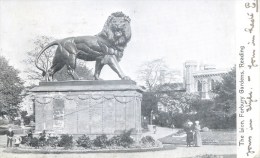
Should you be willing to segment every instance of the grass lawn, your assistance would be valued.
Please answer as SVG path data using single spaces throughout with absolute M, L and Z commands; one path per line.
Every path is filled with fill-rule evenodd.
M 220 131 L 216 131 L 212 130 L 212 131 L 205 132 L 201 132 L 202 140 L 203 144 L 206 145 L 236 145 L 236 131 L 224 131 L 226 130 Z M 173 136 L 173 134 L 170 135 L 163 138 L 159 139 L 163 144 L 182 144 L 182 145 L 186 144 L 186 135 L 183 137 L 179 137 Z

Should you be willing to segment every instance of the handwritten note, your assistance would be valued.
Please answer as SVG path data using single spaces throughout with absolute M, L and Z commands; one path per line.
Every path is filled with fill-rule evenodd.
M 237 52 L 238 59 L 237 66 L 237 150 L 237 157 L 242 158 L 248 157 L 249 158 L 259 156 L 260 144 L 259 134 L 260 114 L 260 109 L 259 105 L 260 101 L 259 97 L 260 79 L 259 74 L 260 70 L 259 63 L 259 34 L 260 36 L 259 27 L 259 17 L 258 6 L 259 8 L 258 0 L 240 0 L 237 8 L 238 14 L 237 16 L 241 18 L 238 23 L 237 32 L 238 37 Z

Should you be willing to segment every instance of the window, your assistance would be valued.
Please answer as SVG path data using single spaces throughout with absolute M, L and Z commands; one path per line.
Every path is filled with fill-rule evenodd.
M 200 92 L 202 91 L 202 85 L 201 81 L 198 81 L 197 84 L 197 91 Z

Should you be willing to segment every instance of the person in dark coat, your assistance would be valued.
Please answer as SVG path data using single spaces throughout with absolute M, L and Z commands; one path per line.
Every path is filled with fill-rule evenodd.
M 9 127 L 9 129 L 6 134 L 7 134 L 7 148 L 10 144 L 10 147 L 12 147 L 12 144 L 14 133 L 11 127 Z
M 31 146 L 31 141 L 33 138 L 33 134 L 31 129 L 30 129 L 27 135 L 28 139 L 28 145 Z
M 187 145 L 187 147 L 191 147 L 193 140 L 193 129 L 192 125 L 193 123 L 189 121 L 187 124 L 187 127 L 186 125 L 185 131 L 187 135 L 186 139 Z

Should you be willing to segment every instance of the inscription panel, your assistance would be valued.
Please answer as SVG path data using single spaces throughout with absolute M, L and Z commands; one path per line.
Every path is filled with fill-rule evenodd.
M 35 104 L 35 114 L 36 112 L 35 120 L 36 124 L 35 125 L 36 131 L 42 131 L 44 127 L 44 104 L 41 104 L 37 102 Z
M 77 104 L 75 98 L 72 99 L 74 100 L 66 100 L 65 103 L 65 110 L 64 123 L 65 121 L 64 129 L 64 133 L 73 133 L 73 134 L 77 133 L 78 128 L 77 121 Z
M 135 113 L 134 115 L 135 111 L 134 113 L 135 107 L 135 98 L 133 97 L 127 97 L 126 100 L 127 101 L 126 106 L 126 130 L 133 129 L 131 128 L 135 128 Z
M 102 132 L 102 108 L 103 100 L 101 95 L 99 96 L 94 96 L 96 97 L 91 99 L 90 114 L 91 115 L 90 120 L 91 125 L 90 130 L 92 134 L 101 134 Z
M 90 101 L 89 99 L 83 100 L 79 99 L 78 102 L 78 131 L 79 134 L 89 134 L 90 132 Z
M 115 102 L 114 98 L 110 99 L 106 99 L 103 106 L 103 133 L 108 133 L 113 134 L 115 130 Z
M 65 108 L 64 104 L 64 100 L 62 99 L 54 99 L 53 102 L 53 129 L 58 133 L 62 133 L 64 128 L 64 112 L 65 112 L 64 108 Z
M 126 118 L 125 112 L 126 108 L 125 108 L 126 106 L 124 102 L 125 102 L 125 97 L 116 97 L 116 101 L 117 100 L 115 104 L 116 106 L 116 113 L 115 115 L 116 119 L 115 117 L 116 121 L 116 131 L 121 131 L 126 129 L 126 120 L 125 116 Z
M 53 130 L 53 106 L 51 102 L 46 104 L 45 104 L 44 108 L 45 114 L 45 120 L 44 118 L 45 125 L 45 129 L 48 130 Z

